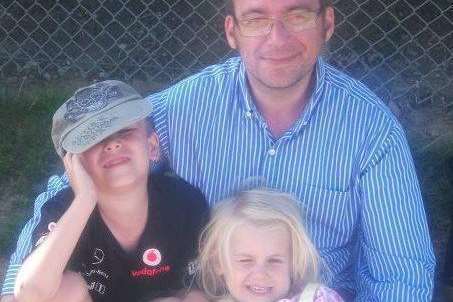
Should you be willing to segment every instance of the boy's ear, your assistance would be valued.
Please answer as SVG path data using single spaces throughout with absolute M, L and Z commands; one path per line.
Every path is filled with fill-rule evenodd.
M 158 161 L 160 157 L 160 150 L 158 137 L 156 133 L 154 132 L 148 136 L 149 153 L 148 155 L 150 160 L 154 161 Z

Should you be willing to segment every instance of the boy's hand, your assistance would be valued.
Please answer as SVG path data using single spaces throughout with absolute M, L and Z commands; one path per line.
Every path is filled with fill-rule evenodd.
M 82 163 L 78 154 L 67 153 L 63 160 L 66 172 L 69 178 L 70 184 L 74 193 L 75 197 L 84 200 L 95 203 L 97 202 L 97 191 L 93 181 L 91 177 L 87 172 Z

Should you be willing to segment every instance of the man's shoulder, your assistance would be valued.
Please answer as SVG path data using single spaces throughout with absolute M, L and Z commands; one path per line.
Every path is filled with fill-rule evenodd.
M 152 100 L 163 98 L 167 98 L 173 96 L 178 96 L 173 99 L 179 100 L 181 95 L 189 94 L 189 90 L 191 94 L 186 96 L 189 97 L 198 91 L 206 92 L 207 90 L 214 91 L 219 91 L 227 81 L 227 79 L 234 79 L 237 75 L 240 69 L 241 60 L 240 57 L 232 57 L 218 64 L 211 65 L 206 67 L 200 71 L 174 84 L 158 93 L 152 94 L 148 97 Z
M 340 70 L 327 63 L 323 62 L 324 78 L 326 88 L 331 90 L 327 93 L 330 95 L 336 95 L 335 102 L 344 102 L 340 105 L 348 105 L 360 108 L 366 108 L 367 112 L 371 112 L 378 115 L 382 115 L 392 120 L 396 120 L 393 113 L 380 97 L 375 94 L 372 90 L 363 83 Z
M 174 89 L 178 89 L 187 86 L 191 86 L 202 83 L 210 82 L 213 80 L 217 80 L 222 79 L 226 76 L 227 77 L 233 77 L 239 72 L 241 61 L 241 57 L 232 57 L 220 63 L 208 66 L 203 69 L 197 73 L 186 78 L 180 81 L 168 89 L 170 90 Z

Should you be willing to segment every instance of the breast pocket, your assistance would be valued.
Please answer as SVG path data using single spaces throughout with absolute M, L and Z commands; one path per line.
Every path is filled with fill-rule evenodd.
M 301 202 L 305 216 L 307 228 L 316 246 L 324 249 L 335 248 L 346 245 L 350 240 L 353 234 L 354 228 L 357 218 L 357 211 L 352 199 L 350 191 L 337 191 L 320 188 L 313 186 L 308 186 L 303 193 Z

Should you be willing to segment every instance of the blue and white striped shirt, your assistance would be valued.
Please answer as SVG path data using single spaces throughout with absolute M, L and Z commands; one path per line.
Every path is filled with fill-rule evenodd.
M 240 58 L 232 58 L 222 64 L 212 66 L 161 92 L 148 97 L 154 108 L 153 117 L 164 154 L 175 172 L 202 190 L 211 204 L 230 195 L 247 183 L 258 179 L 259 184 L 294 194 L 300 200 L 309 233 L 329 269 L 321 275 L 329 286 L 357 292 L 357 301 L 431 301 L 435 261 L 418 182 L 410 152 L 401 126 L 385 105 L 367 88 L 319 59 L 316 68 L 316 86 L 309 102 L 301 116 L 289 130 L 277 139 L 272 136 L 265 121 L 256 108 L 246 83 L 245 68 Z M 51 179 L 48 191 L 36 199 L 34 216 L 21 234 L 16 252 L 12 257 L 3 292 L 11 291 L 19 264 L 30 249 L 30 234 L 39 219 L 41 204 L 68 183 L 66 179 Z

